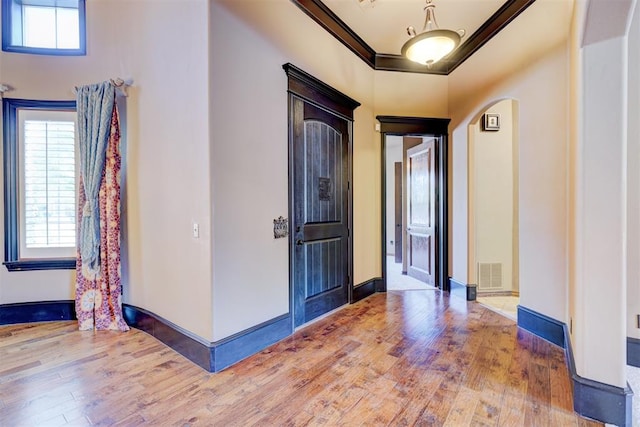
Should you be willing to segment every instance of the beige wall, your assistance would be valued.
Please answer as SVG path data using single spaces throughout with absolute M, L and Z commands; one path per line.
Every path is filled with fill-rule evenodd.
M 382 115 L 428 117 L 445 118 L 449 116 L 448 87 L 448 76 L 396 72 L 376 71 L 374 75 L 375 115 Z
M 637 3 L 630 28 L 628 46 L 628 59 L 629 63 L 628 74 L 629 81 L 628 94 L 628 115 L 627 180 L 627 306 L 627 335 L 640 340 L 640 330 L 637 319 L 640 314 L 640 80 L 637 76 L 640 76 L 640 8 Z
M 209 167 L 207 31 L 207 0 L 170 0 L 159 2 L 93 0 L 87 4 L 87 55 L 83 57 L 61 57 L 0 53 L 0 81 L 14 88 L 6 97 L 33 99 L 74 99 L 72 88 L 77 85 L 96 82 L 115 77 L 132 78 L 134 82 L 127 103 L 125 152 L 127 196 L 123 212 L 127 224 L 128 274 L 124 279 L 124 301 L 145 308 L 206 339 L 212 338 L 211 313 Z M 74 299 L 74 274 L 70 271 L 10 272 L 0 267 L 0 303 Z M 200 239 L 191 238 L 192 221 L 200 224 Z
M 473 78 L 474 58 L 466 62 L 449 76 L 451 100 L 456 100 L 450 106 L 452 121 L 452 183 L 452 270 L 453 278 L 464 283 L 474 283 L 474 271 L 466 265 L 469 260 L 466 254 L 471 243 L 465 237 L 474 234 L 468 228 L 467 207 L 465 201 L 468 193 L 467 182 L 467 125 L 484 107 L 500 99 L 509 98 L 517 100 L 519 105 L 519 186 L 518 190 L 520 273 L 519 280 L 521 304 L 527 307 L 562 321 L 567 321 L 566 254 L 566 170 L 568 90 L 568 68 L 567 47 L 562 43 L 537 58 L 527 67 L 516 69 L 506 78 L 489 87 L 477 87 L 467 94 L 459 88 L 468 86 L 466 80 Z M 478 62 L 484 60 L 482 54 L 491 55 L 489 50 L 479 52 Z
M 214 339 L 218 340 L 287 312 L 289 307 L 288 248 L 286 240 L 274 241 L 272 234 L 272 219 L 280 215 L 287 216 L 287 119 L 286 76 L 280 65 L 290 62 L 363 104 L 355 110 L 353 151 L 354 249 L 354 285 L 381 276 L 381 135 L 375 131 L 375 115 L 447 116 L 447 92 L 446 77 L 400 73 L 377 73 L 312 21 L 289 1 L 268 2 L 250 0 L 239 2 L 222 0 L 211 2 L 211 139 L 213 235 Z
M 581 129 L 579 125 L 580 119 L 582 99 L 582 81 L 580 69 L 581 56 L 580 44 L 582 39 L 583 24 L 586 11 L 586 1 L 578 0 L 575 4 L 570 30 L 569 43 L 570 70 L 569 99 L 569 125 L 571 130 L 569 138 L 568 161 L 568 198 L 567 202 L 568 214 L 568 299 L 570 334 L 573 334 L 572 322 L 576 315 L 576 289 L 578 285 L 577 280 L 577 265 L 576 261 L 577 245 L 576 235 L 577 229 L 575 218 L 577 214 L 578 204 L 576 188 L 578 183 L 577 168 L 577 154 L 581 133 Z
M 213 2 L 211 12 L 211 117 L 211 166 L 213 231 L 214 341 L 288 312 L 289 308 L 288 251 L 288 239 L 275 240 L 273 236 L 273 218 L 288 217 L 288 187 L 287 79 L 281 65 L 286 62 L 284 55 L 225 9 Z M 247 55 L 237 54 L 247 50 Z
M 450 126 L 449 147 L 449 230 L 449 274 L 451 278 L 462 284 L 475 284 L 474 278 L 469 271 L 469 236 L 474 224 L 468 224 L 472 219 L 469 215 L 469 178 L 473 165 L 469 163 L 469 153 L 467 145 L 467 126 L 463 124 L 456 127 Z
M 214 339 L 218 340 L 289 311 L 289 278 L 288 239 L 273 240 L 273 218 L 288 215 L 288 180 L 287 79 L 281 65 L 290 62 L 360 102 L 354 117 L 353 161 L 354 217 L 354 283 L 358 284 L 381 275 L 380 254 L 380 136 L 375 131 L 373 104 L 373 71 L 352 53 L 319 27 L 290 2 L 279 2 L 267 5 L 262 2 L 213 2 L 211 12 L 211 111 L 211 130 L 213 236 Z M 291 43 L 291 39 L 318 43 L 311 51 L 301 44 Z
M 574 177 L 575 199 L 572 264 L 573 284 L 571 293 L 574 325 L 572 337 L 577 371 L 581 376 L 625 388 L 626 341 L 629 319 L 627 309 L 629 262 L 635 248 L 628 246 L 629 230 L 637 220 L 637 212 L 629 211 L 629 204 L 637 203 L 636 195 L 628 193 L 630 188 L 637 189 L 637 183 L 628 183 L 629 148 L 632 152 L 636 143 L 629 141 L 629 121 L 634 113 L 629 102 L 629 81 L 636 77 L 629 76 L 630 57 L 627 33 L 634 5 L 633 0 L 617 2 L 608 14 L 599 13 L 606 8 L 602 2 L 588 1 L 586 17 L 575 25 L 584 29 L 573 71 L 581 83 L 578 89 L 579 103 L 574 124 L 577 135 L 573 152 L 575 161 L 572 173 Z
M 180 0 L 153 2 L 93 0 L 88 6 L 88 56 L 64 58 L 1 53 L 0 60 L 1 81 L 17 89 L 7 96 L 38 99 L 73 99 L 72 86 L 118 76 L 135 80 L 126 105 L 126 202 L 123 207 L 126 230 L 124 274 L 125 302 L 145 308 L 207 340 L 218 340 L 289 311 L 288 249 L 285 241 L 272 239 L 272 218 L 287 215 L 287 135 L 286 78 L 280 65 L 289 61 L 362 103 L 354 115 L 354 284 L 381 276 L 380 134 L 375 131 L 375 114 L 446 117 L 447 109 L 447 77 L 375 72 L 289 2 Z M 0 272 L 0 303 L 73 299 L 73 273 L 67 271 L 12 273 Z M 191 236 L 193 222 L 200 224 L 200 239 Z
M 569 198 L 569 172 L 581 167 L 572 163 L 579 154 L 580 126 L 572 126 L 571 146 L 569 128 L 570 81 L 581 81 L 581 76 L 570 72 L 570 64 L 581 63 L 580 54 L 564 40 L 539 46 L 539 50 L 515 56 L 511 64 L 504 64 L 507 53 L 517 51 L 513 40 L 544 30 L 538 23 L 549 17 L 549 26 L 561 20 L 567 8 L 558 2 L 539 1 L 448 77 L 374 71 L 323 30 L 289 1 L 171 0 L 156 2 L 93 0 L 88 4 L 88 56 L 65 58 L 0 53 L 0 82 L 16 88 L 6 96 L 30 99 L 72 99 L 71 87 L 118 76 L 135 80 L 127 101 L 126 128 L 127 193 L 125 206 L 127 262 L 124 301 L 147 309 L 208 340 L 218 340 L 289 311 L 288 252 L 286 241 L 272 239 L 272 218 L 287 215 L 287 136 L 286 77 L 280 65 L 289 61 L 362 103 L 354 115 L 354 283 L 360 283 L 381 275 L 380 134 L 374 131 L 376 115 L 451 117 L 450 136 L 451 258 L 450 275 L 459 282 L 474 283 L 468 257 L 468 124 L 488 105 L 506 97 L 519 101 L 520 167 L 517 201 L 520 233 L 520 304 L 568 323 L 568 255 L 576 248 L 569 213 L 579 214 L 580 205 Z M 66 271 L 8 273 L 4 267 L 0 271 L 0 303 L 73 299 L 73 273 Z M 586 368 L 591 362 L 579 362 L 586 376 L 618 385 L 620 369 L 599 371 Z M 572 306 L 585 307 L 585 298 L 598 300 L 603 293 L 584 294 L 573 287 Z M 629 134 L 636 135 L 632 117 L 638 114 L 637 98 L 629 99 Z M 605 298 L 612 311 L 625 304 L 622 294 Z M 596 345 L 578 338 L 578 360 Z M 627 201 L 638 203 L 637 186 L 627 186 Z M 595 52 L 594 63 L 601 65 L 613 49 Z M 600 328 L 594 315 L 592 324 L 578 317 L 580 328 Z M 582 100 L 581 88 L 573 83 L 571 99 Z M 637 217 L 628 216 L 627 229 L 637 231 Z M 200 239 L 191 236 L 193 222 L 200 223 Z M 640 274 L 627 263 L 627 280 Z M 636 52 L 630 56 L 631 71 L 638 69 Z M 621 316 L 627 329 L 632 324 L 632 306 L 629 317 Z M 549 14 L 545 7 L 562 7 L 561 13 Z M 631 53 L 637 44 L 637 33 L 628 47 Z M 631 243 L 628 257 L 639 251 Z M 581 114 L 577 106 L 571 118 Z M 639 150 L 631 143 L 627 150 Z
M 380 134 L 375 131 L 375 110 L 370 106 L 363 105 L 356 110 L 354 118 L 353 186 L 354 218 L 353 229 L 354 263 L 354 285 L 359 285 L 373 278 L 381 277 L 382 273 L 381 258 L 382 250 L 382 240 L 380 234 L 382 218 L 381 213 L 381 141 Z
M 625 185 L 625 133 L 623 100 L 621 95 L 625 92 L 624 69 L 622 61 L 623 42 L 620 37 L 583 47 L 582 71 L 584 80 L 583 90 L 584 102 L 580 125 L 584 133 L 579 141 L 577 153 L 577 178 L 576 243 L 577 281 L 573 339 L 577 371 L 582 375 L 602 382 L 625 387 L 624 365 L 617 363 L 626 358 L 626 342 L 622 339 L 626 336 L 625 223 L 626 198 Z M 610 64 L 606 70 L 596 65 L 603 62 Z
M 469 267 L 474 269 L 469 273 L 475 276 L 475 283 L 479 285 L 478 291 L 488 291 L 486 283 L 484 289 L 480 287 L 478 264 L 483 263 L 498 263 L 502 265 L 502 286 L 491 291 L 515 291 L 513 282 L 514 264 L 514 187 L 517 164 L 514 160 L 514 148 L 517 149 L 517 132 L 514 139 L 514 129 L 518 128 L 514 120 L 514 100 L 501 100 L 487 108 L 468 125 L 468 142 L 472 175 L 469 178 L 469 215 L 473 224 L 474 235 L 469 238 L 475 242 L 469 249 Z M 482 126 L 482 117 L 484 113 L 498 114 L 500 118 L 500 131 L 483 131 Z

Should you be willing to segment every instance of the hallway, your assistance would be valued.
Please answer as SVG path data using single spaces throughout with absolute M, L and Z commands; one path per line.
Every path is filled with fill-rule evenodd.
M 436 288 L 406 274 L 402 274 L 402 263 L 396 263 L 393 256 L 387 256 L 387 291 L 414 290 L 423 290 L 428 289 L 435 290 Z
M 75 322 L 58 322 L 1 327 L 0 413 L 6 425 L 80 425 L 121 423 L 125 425 L 217 425 L 234 426 L 261 425 L 411 425 L 415 423 L 458 426 L 483 424 L 526 425 L 599 425 L 577 417 L 572 410 L 571 388 L 562 350 L 516 327 L 514 322 L 477 304 L 448 297 L 435 290 L 377 294 L 328 316 L 275 345 L 218 374 L 209 374 L 138 329 L 125 333 L 77 332 Z

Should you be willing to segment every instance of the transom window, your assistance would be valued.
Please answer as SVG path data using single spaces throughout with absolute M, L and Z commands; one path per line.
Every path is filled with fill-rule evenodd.
M 77 157 L 75 101 L 40 101 L 3 99 L 4 121 L 5 236 L 5 264 L 10 271 L 75 267 L 76 245 L 76 194 L 79 172 Z
M 84 55 L 86 51 L 85 34 L 85 0 L 2 0 L 3 51 L 13 52 L 58 55 Z

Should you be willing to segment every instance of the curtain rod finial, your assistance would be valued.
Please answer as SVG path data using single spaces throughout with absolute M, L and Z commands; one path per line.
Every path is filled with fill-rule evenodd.
M 127 80 L 118 77 L 114 79 L 110 79 L 111 84 L 118 89 L 120 89 L 123 95 L 126 97 L 128 96 L 127 89 L 128 87 L 132 85 L 133 81 L 132 79 L 125 79 Z
M 0 98 L 2 98 L 3 94 L 6 92 L 13 90 L 13 88 L 7 85 L 3 84 L 0 83 Z

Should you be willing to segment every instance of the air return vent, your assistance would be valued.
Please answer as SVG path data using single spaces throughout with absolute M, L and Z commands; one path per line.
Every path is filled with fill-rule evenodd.
M 478 263 L 478 286 L 479 290 L 491 290 L 502 289 L 502 263 Z

